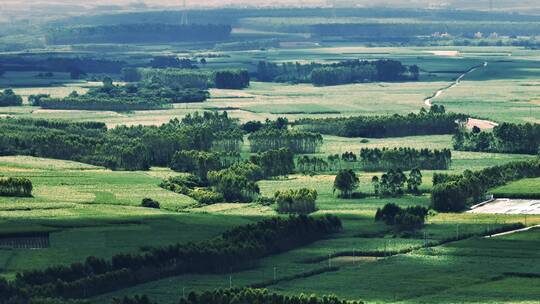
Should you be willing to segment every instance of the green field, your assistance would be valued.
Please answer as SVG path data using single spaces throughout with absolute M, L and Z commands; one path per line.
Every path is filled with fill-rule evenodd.
M 497 188 L 492 191 L 495 196 L 500 197 L 513 197 L 532 198 L 536 198 L 540 197 L 540 178 L 534 178 L 532 179 L 523 179 Z
M 188 292 L 260 284 L 273 291 L 288 294 L 335 294 L 342 298 L 373 303 L 537 303 L 540 298 L 540 229 L 490 238 L 483 237 L 506 224 L 525 223 L 530 226 L 540 224 L 540 215 L 441 213 L 431 211 L 425 226 L 413 232 L 401 232 L 373 219 L 377 210 L 389 202 L 402 206 L 430 206 L 433 175 L 442 171 L 422 170 L 421 195 L 406 195 L 396 198 L 377 198 L 370 180 L 384 172 L 363 172 L 350 163 L 360 179 L 359 190 L 366 198 L 341 199 L 332 191 L 336 172 L 321 172 L 311 175 L 296 174 L 258 182 L 262 196 L 273 197 L 276 191 L 305 188 L 318 190 L 316 215 L 331 214 L 339 216 L 344 225 L 343 231 L 295 250 L 264 258 L 243 269 L 231 269 L 230 273 L 176 276 L 139 285 L 89 299 L 93 303 L 110 303 L 113 297 L 144 294 L 164 303 L 177 303 L 179 297 Z M 310 84 L 266 83 L 252 79 L 250 87 L 243 90 L 210 89 L 211 98 L 203 103 L 177 104 L 168 109 L 127 112 L 60 110 L 47 110 L 28 105 L 0 108 L 0 116 L 104 122 L 110 128 L 123 125 L 159 125 L 198 111 L 225 111 L 242 122 L 285 117 L 289 119 L 407 114 L 427 107 L 424 100 L 449 85 L 473 67 L 479 67 L 432 101 L 454 111 L 497 122 L 540 123 L 540 51 L 519 47 L 371 46 L 350 42 L 317 40 L 297 32 L 285 34 L 265 31 L 281 27 L 340 22 L 346 23 L 373 22 L 370 18 L 269 18 L 242 18 L 232 37 L 283 38 L 282 48 L 227 52 L 214 51 L 208 44 L 140 45 L 120 46 L 94 45 L 73 47 L 64 51 L 74 56 L 83 54 L 92 47 L 108 49 L 103 54 L 137 65 L 151 57 L 161 55 L 193 56 L 211 53 L 204 68 L 246 68 L 255 73 L 258 61 L 331 63 L 349 59 L 396 59 L 407 65 L 417 64 L 421 69 L 419 82 L 360 83 L 318 88 Z M 33 198 L 0 197 L 0 238 L 25 233 L 49 232 L 50 247 L 35 250 L 0 247 L 0 276 L 12 280 L 18 272 L 83 261 L 89 256 L 108 258 L 119 253 L 143 253 L 150 247 L 210 239 L 233 227 L 277 215 L 274 205 L 227 203 L 201 205 L 190 197 L 162 189 L 158 185 L 165 178 L 179 174 L 167 168 L 152 168 L 148 171 L 123 172 L 75 162 L 23 156 L 0 156 L 0 177 L 27 177 L 33 182 Z M 358 155 L 361 148 L 381 148 L 452 149 L 452 135 L 438 135 L 375 139 L 349 138 L 324 135 L 324 141 L 317 158 L 351 151 Z M 27 101 L 28 95 L 44 93 L 63 98 L 73 91 L 84 93 L 101 83 L 82 80 L 73 82 L 67 73 L 57 73 L 51 78 L 36 77 L 37 72 L 9 72 L 0 77 L 0 89 L 11 87 Z M 466 170 L 475 170 L 536 157 L 531 155 L 452 151 L 452 165 L 444 173 L 460 174 Z M 489 191 L 498 196 L 540 198 L 540 178 L 519 180 Z M 140 207 L 143 197 L 159 201 L 161 210 Z M 242 149 L 242 157 L 249 157 L 247 139 Z M 395 18 L 385 21 L 399 23 L 405 20 Z M 118 82 L 121 75 L 112 75 Z

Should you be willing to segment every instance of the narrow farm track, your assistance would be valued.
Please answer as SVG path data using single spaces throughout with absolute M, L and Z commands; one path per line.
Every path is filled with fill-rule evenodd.
M 433 99 L 437 98 L 447 91 L 459 85 L 464 78 L 471 73 L 481 68 L 486 68 L 489 64 L 486 60 L 483 64 L 475 66 L 471 68 L 467 71 L 459 76 L 454 82 L 447 86 L 438 90 L 433 94 L 424 100 L 425 105 L 430 108 L 433 106 Z M 467 125 L 468 128 L 472 128 L 475 126 L 481 129 L 492 129 L 496 126 L 498 126 L 498 123 L 492 121 L 473 118 L 469 118 Z
M 467 71 L 459 76 L 456 80 L 449 85 L 436 91 L 436 92 L 424 100 L 425 105 L 429 107 L 432 107 L 433 103 L 433 99 L 434 99 L 440 96 L 446 91 L 455 87 L 460 84 L 464 77 L 465 77 L 469 74 L 481 68 L 484 68 L 488 66 L 488 62 L 487 61 L 483 63 L 483 64 L 475 66 L 471 68 Z
M 486 238 L 490 238 L 502 236 L 508 235 L 516 233 L 528 231 L 533 229 L 537 229 L 540 228 L 540 225 L 536 225 L 534 226 L 530 226 L 525 228 L 513 230 L 496 234 L 488 236 L 483 237 Z

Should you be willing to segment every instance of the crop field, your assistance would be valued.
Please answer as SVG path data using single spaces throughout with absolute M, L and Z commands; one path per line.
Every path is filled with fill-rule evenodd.
M 331 295 L 367 303 L 499 303 L 532 304 L 540 301 L 540 177 L 534 162 L 539 156 L 540 91 L 540 41 L 538 37 L 483 32 L 418 34 L 410 37 L 365 37 L 345 29 L 352 24 L 424 25 L 447 22 L 448 28 L 473 24 L 515 27 L 519 24 L 540 24 L 539 16 L 503 14 L 507 7 L 500 3 L 488 13 L 440 9 L 399 11 L 369 7 L 357 17 L 342 8 L 275 8 L 263 14 L 255 8 L 229 8 L 222 11 L 189 9 L 190 20 L 175 30 L 196 30 L 196 19 L 208 25 L 201 37 L 216 29 L 225 36 L 181 38 L 143 41 L 153 26 L 175 27 L 174 11 L 146 11 L 140 3 L 118 14 L 94 15 L 83 18 L 49 20 L 24 25 L 35 36 L 25 36 L 35 47 L 17 48 L 17 35 L 0 32 L 1 40 L 11 42 L 0 50 L 0 91 L 10 88 L 24 100 L 22 106 L 0 93 L 0 155 L 0 289 L 21 283 L 21 272 L 85 262 L 61 274 L 26 274 L 42 283 L 22 283 L 32 295 L 61 297 L 72 288 L 76 298 L 93 303 L 127 304 L 113 299 L 144 294 L 157 304 L 172 304 L 192 292 L 239 287 L 265 288 L 284 295 Z M 358 116 L 382 116 L 377 119 L 343 120 L 322 125 L 328 134 L 367 135 L 355 138 L 304 132 L 308 127 L 294 122 L 304 118 L 343 118 Z M 30 104 L 30 95 L 46 94 L 61 100 L 75 91 L 64 108 L 109 109 L 107 102 L 120 104 L 119 111 L 47 109 L 48 99 L 39 106 Z M 74 44 L 46 42 L 52 27 L 71 29 L 81 25 Z M 139 15 L 142 41 L 107 42 L 125 36 L 126 23 Z M 71 124 L 9 120 L 5 117 L 63 120 L 71 122 L 104 122 L 108 131 L 99 124 Z M 224 234 L 226 230 L 279 216 L 282 220 Z M 314 28 L 342 24 L 341 35 L 319 32 Z M 285 219 L 290 213 L 307 214 L 319 220 Z M 181 121 L 187 114 L 208 112 L 229 114 L 199 116 Z M 86 25 L 94 35 L 106 27 L 112 32 L 84 38 Z M 459 0 L 444 5 L 486 8 Z M 505 123 L 529 125 L 506 130 L 496 126 Z M 470 115 L 471 121 L 462 125 L 459 116 L 448 112 Z M 224 23 L 213 30 L 209 15 Z M 382 149 L 366 156 L 359 153 L 364 148 Z M 251 153 L 262 146 L 261 151 L 289 147 L 272 153 Z M 105 258 L 108 263 L 86 262 L 89 257 Z M 423 151 L 387 152 L 394 148 L 410 148 Z M 82 71 L 79 81 L 70 73 L 49 71 Z M 494 201 L 478 208 L 470 207 L 492 197 Z M 336 220 L 324 215 L 336 215 L 344 227 L 336 230 Z M 390 134 L 447 134 L 384 137 Z M 393 168 L 387 172 L 367 172 L 371 168 Z M 85 73 L 71 63 L 97 71 Z M 351 161 L 347 154 L 352 151 L 359 160 Z M 422 170 L 418 176 L 416 167 L 448 170 Z M 512 1 L 519 11 L 528 6 Z M 280 226 L 279 222 L 293 222 L 295 226 Z M 473 119 L 483 127 L 472 129 Z M 349 182 L 352 189 L 344 189 L 342 184 Z

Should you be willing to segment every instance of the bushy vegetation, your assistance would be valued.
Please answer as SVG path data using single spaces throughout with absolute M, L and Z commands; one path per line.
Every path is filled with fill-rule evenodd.
M 510 123 L 502 123 L 494 128 L 492 132 L 482 131 L 478 129 L 473 129 L 471 133 L 462 128 L 454 135 L 453 140 L 454 149 L 464 151 L 490 152 L 535 154 L 539 151 L 540 143 L 540 125 L 529 123 L 519 125 Z
M 381 171 L 399 168 L 403 170 L 410 170 L 414 168 L 417 168 L 425 170 L 447 170 L 451 163 L 451 152 L 449 149 L 437 150 L 422 149 L 418 150 L 413 148 L 395 148 L 391 149 L 385 148 L 380 149 L 376 148 L 372 149 L 368 148 L 362 148 L 360 151 L 360 162 L 364 170 L 371 171 Z
M 2 92 L 0 92 L 0 107 L 13 106 L 18 106 L 22 105 L 22 100 L 21 96 L 15 94 L 13 90 L 9 89 L 7 89 Z
M 135 24 L 123 24 L 92 26 L 60 27 L 52 29 L 47 33 L 46 39 L 48 44 L 74 44 L 97 43 L 140 43 L 173 42 L 198 41 L 209 41 L 224 40 L 228 38 L 232 30 L 230 26 L 226 25 L 214 25 L 210 24 L 206 25 L 193 24 L 187 25 L 179 25 L 152 23 L 139 23 Z
M 266 128 L 250 134 L 248 138 L 250 145 L 251 152 L 259 152 L 284 148 L 288 149 L 294 153 L 316 153 L 319 149 L 323 142 L 323 137 L 319 134 L 309 132 L 274 129 Z
M 415 65 L 407 67 L 398 61 L 392 60 L 362 61 L 358 60 L 349 60 L 331 64 L 323 64 L 313 62 L 309 64 L 293 63 L 292 62 L 279 64 L 262 61 L 258 63 L 257 76 L 260 81 L 307 83 L 311 83 L 316 86 L 324 86 L 335 85 L 359 82 L 390 81 L 418 80 L 419 74 L 419 68 Z
M 197 243 L 180 244 L 157 248 L 152 248 L 143 254 L 118 254 L 107 260 L 88 256 L 85 262 L 73 264 L 69 266 L 57 266 L 39 270 L 28 271 L 18 274 L 12 285 L 6 285 L 10 288 L 26 292 L 35 297 L 85 298 L 167 277 L 190 273 L 206 274 L 228 272 L 233 267 L 241 267 L 260 258 L 290 250 L 313 242 L 341 229 L 341 221 L 336 217 L 328 215 L 316 218 L 303 216 L 267 219 L 256 223 L 238 227 L 225 232 L 217 238 Z
M 301 119 L 295 123 L 303 130 L 324 134 L 348 137 L 362 137 L 373 138 L 396 137 L 423 135 L 448 134 L 454 134 L 458 127 L 456 121 L 465 120 L 466 116 L 461 114 L 447 113 L 425 112 L 423 111 L 418 114 L 412 113 L 405 116 L 396 114 L 384 116 L 362 116 L 345 118 Z
M 300 189 L 291 189 L 284 191 L 277 191 L 274 196 L 274 198 L 277 204 L 277 210 L 279 213 L 290 214 L 308 214 L 313 212 L 317 210 L 316 206 L 316 202 L 318 195 L 317 191 L 313 189 L 302 188 Z
M 10 177 L 6 178 L 0 177 L 0 196 L 23 197 L 32 197 L 32 191 L 33 187 L 32 183 L 29 179 L 20 177 Z
M 512 181 L 524 178 L 540 177 L 540 159 L 536 159 L 527 161 L 513 162 L 503 165 L 491 167 L 477 171 L 466 170 L 463 174 L 454 176 L 440 175 L 434 176 L 434 186 L 432 190 L 431 202 L 434 209 L 440 212 L 457 212 L 462 211 L 470 205 L 484 200 L 488 190 L 494 187 L 500 186 Z
M 420 206 L 416 206 L 412 207 L 402 208 L 397 205 L 393 203 L 387 203 L 382 209 L 378 207 L 375 217 L 375 221 L 383 221 L 385 224 L 395 226 L 400 230 L 413 230 L 421 228 L 424 224 L 428 214 L 428 210 L 424 207 Z

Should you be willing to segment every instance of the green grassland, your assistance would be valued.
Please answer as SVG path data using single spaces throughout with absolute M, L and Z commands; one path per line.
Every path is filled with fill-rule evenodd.
M 532 178 L 530 179 L 522 179 L 504 186 L 498 187 L 492 191 L 495 196 L 500 197 L 510 197 L 533 198 L 540 198 L 540 178 Z

